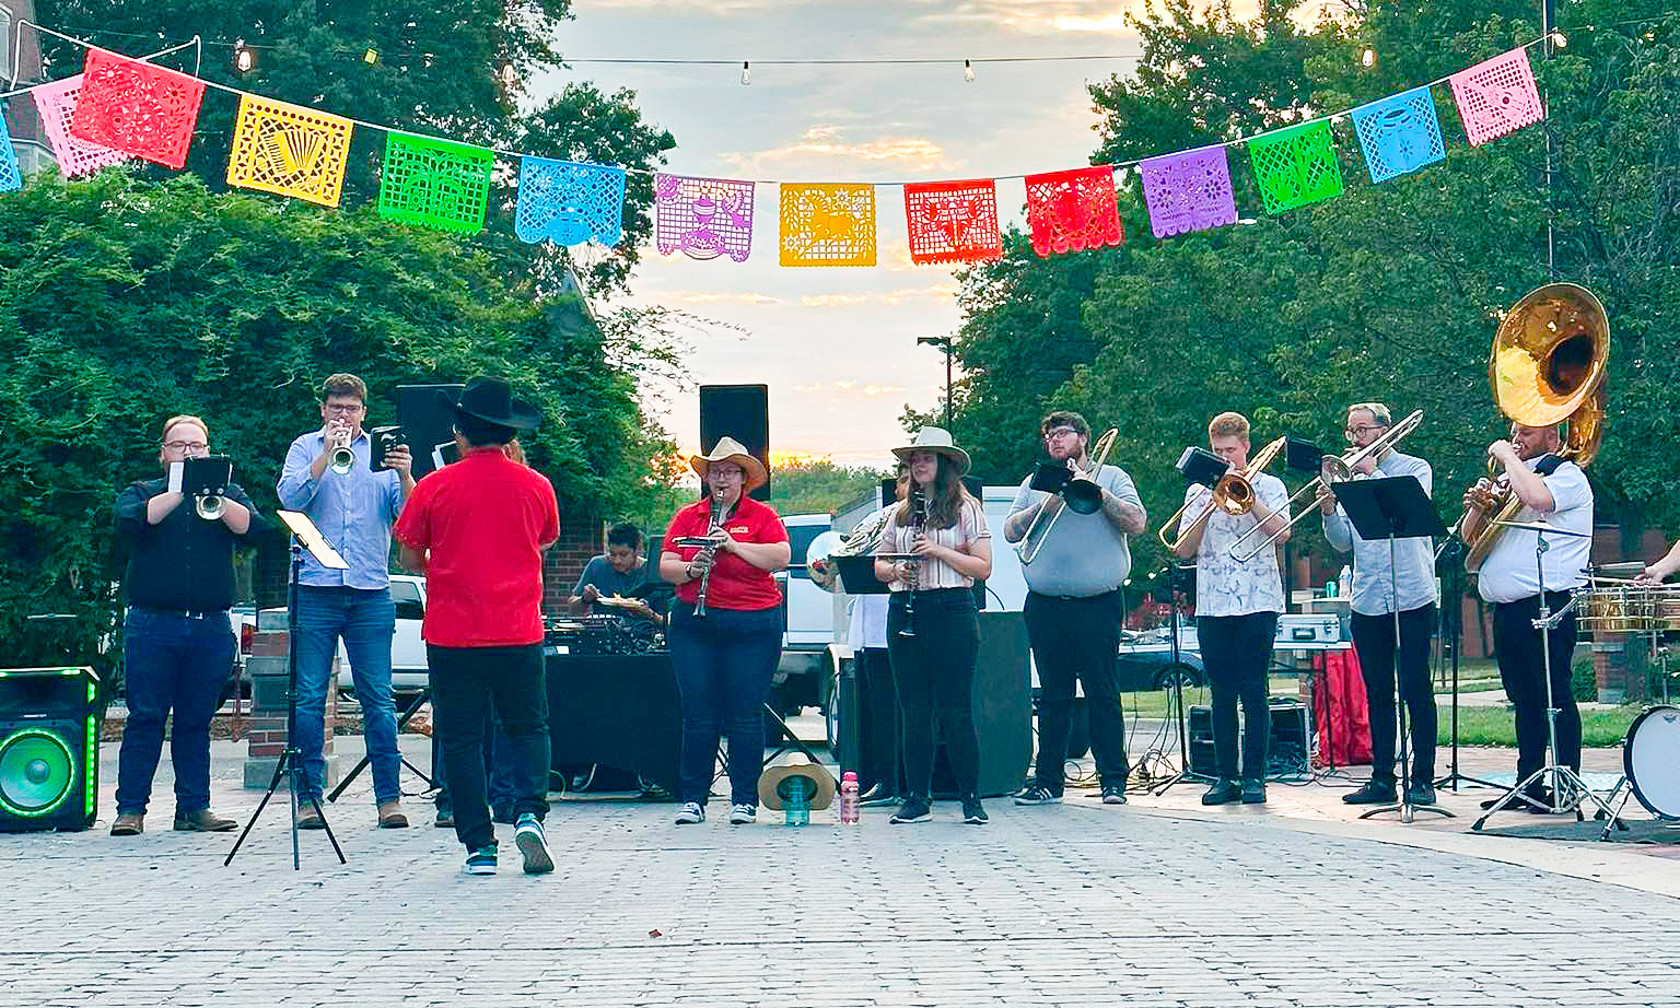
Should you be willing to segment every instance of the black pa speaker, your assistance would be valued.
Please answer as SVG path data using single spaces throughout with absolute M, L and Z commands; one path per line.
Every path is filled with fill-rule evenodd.
M 747 385 L 702 385 L 699 391 L 701 453 L 709 453 L 721 437 L 730 436 L 741 443 L 770 471 L 768 416 L 768 386 L 761 384 Z M 762 500 L 768 497 L 768 483 L 753 491 L 750 496 Z
M 97 777 L 100 716 L 98 676 L 89 668 L 0 669 L 0 833 L 39 830 L 85 830 L 97 819 Z
M 1310 745 L 1306 708 L 1293 697 L 1271 697 L 1269 701 L 1269 738 L 1267 752 L 1267 777 L 1274 780 L 1302 776 L 1308 772 L 1308 757 Z M 1219 775 L 1209 705 L 1195 705 L 1188 708 L 1189 756 L 1189 776 L 1212 781 Z
M 1020 612 L 978 612 L 979 648 L 972 688 L 972 706 L 979 751 L 979 792 L 984 798 L 1010 794 L 1019 789 L 1032 756 L 1032 710 L 1028 639 L 1024 619 Z M 933 795 L 942 799 L 957 798 L 957 790 L 942 742 L 936 750 Z
M 413 461 L 413 475 L 416 480 L 441 465 L 434 453 L 441 453 L 446 460 L 454 454 L 453 411 L 443 400 L 442 392 L 452 399 L 458 398 L 466 386 L 458 384 L 404 385 L 397 387 L 398 422 L 403 429 Z M 449 445 L 447 450 L 439 447 Z

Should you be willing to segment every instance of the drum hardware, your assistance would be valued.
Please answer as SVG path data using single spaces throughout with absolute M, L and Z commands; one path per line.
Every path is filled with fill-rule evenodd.
M 1597 815 L 1606 818 L 1610 826 L 1625 828 L 1615 811 L 1588 787 L 1577 771 L 1559 763 L 1557 741 L 1557 709 L 1552 682 L 1550 633 L 1580 602 L 1580 594 L 1572 594 L 1570 601 L 1554 614 L 1550 609 L 1545 586 L 1543 558 L 1548 549 L 1546 534 L 1588 538 L 1590 534 L 1557 528 L 1543 522 L 1519 522 L 1496 519 L 1489 526 L 1533 531 L 1536 535 L 1535 558 L 1539 605 L 1538 616 L 1531 622 L 1541 636 L 1542 654 L 1541 676 L 1545 687 L 1548 732 L 1546 762 L 1542 767 L 1520 780 L 1471 825 L 1472 831 L 1480 831 L 1487 820 L 1515 798 L 1535 810 L 1551 813 L 1574 811 L 1578 821 L 1584 818 L 1580 806 L 1587 802 L 1597 807 Z M 1527 793 L 1527 789 L 1543 780 L 1548 784 L 1551 806 L 1545 806 Z
M 1661 821 L 1680 821 L 1680 752 L 1680 707 L 1664 704 L 1647 707 L 1630 726 L 1623 746 L 1624 774 L 1611 794 L 1612 799 L 1621 796 L 1615 810 L 1618 817 L 1630 796 Z M 1599 840 L 1608 840 L 1619 819 L 1612 819 L 1600 834 Z

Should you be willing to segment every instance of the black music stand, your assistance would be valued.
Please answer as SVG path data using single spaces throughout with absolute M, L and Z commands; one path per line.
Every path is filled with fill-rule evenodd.
M 1452 812 L 1434 805 L 1414 806 L 1410 800 L 1410 746 L 1401 671 L 1402 656 L 1396 566 L 1397 540 L 1448 535 L 1421 483 L 1415 477 L 1403 476 L 1377 479 L 1360 479 L 1329 483 L 1330 489 L 1361 538 L 1370 541 L 1387 539 L 1389 543 L 1391 591 L 1395 602 L 1393 620 L 1395 646 L 1393 668 L 1401 770 L 1398 804 L 1375 807 L 1361 814 L 1361 819 L 1392 811 L 1400 811 L 1402 823 L 1413 823 L 1417 809 L 1453 818 Z
M 230 864 L 278 788 L 284 776 L 290 785 L 291 836 L 294 870 L 300 870 L 298 807 L 299 777 L 303 773 L 297 742 L 296 706 L 298 674 L 297 666 L 298 588 L 304 547 L 325 568 L 339 570 L 348 569 L 348 565 L 304 513 L 282 509 L 275 512 L 292 532 L 290 576 L 288 590 L 288 715 L 286 744 L 277 764 L 273 778 L 257 808 L 224 861 L 224 867 Z M 319 800 L 312 796 L 308 799 L 342 865 L 348 862 L 328 823 Z
M 1170 561 L 1166 566 L 1170 614 L 1169 667 L 1175 670 L 1169 680 L 1168 717 L 1176 726 L 1180 765 L 1179 770 L 1163 782 L 1148 781 L 1142 788 L 1143 792 L 1158 796 L 1163 794 L 1176 784 L 1193 776 L 1190 765 L 1189 737 L 1183 693 L 1185 676 L 1176 671 L 1181 663 L 1181 617 L 1178 601 L 1178 574 L 1183 570 L 1195 570 L 1194 563 L 1184 567 Z

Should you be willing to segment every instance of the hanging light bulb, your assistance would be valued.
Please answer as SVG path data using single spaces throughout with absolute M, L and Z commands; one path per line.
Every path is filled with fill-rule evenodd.
M 1373 48 L 1366 48 L 1362 54 L 1362 63 L 1365 68 L 1369 69 L 1374 67 L 1377 61 L 1377 54 Z
M 241 74 L 249 72 L 255 66 L 255 53 L 247 47 L 243 38 L 238 38 L 234 45 L 234 68 Z
M 1554 29 L 1551 38 L 1552 43 L 1556 48 L 1561 49 L 1566 48 L 1568 41 L 1566 36 L 1561 29 Z
M 499 74 L 500 80 L 504 87 L 511 89 L 517 84 L 518 78 L 516 69 L 511 61 L 502 64 Z
M 744 86 L 750 86 L 751 82 L 750 62 L 743 60 L 740 78 L 740 83 Z
M 963 77 L 965 81 L 972 83 L 975 79 L 976 74 L 971 62 L 969 59 L 965 59 L 963 66 Z

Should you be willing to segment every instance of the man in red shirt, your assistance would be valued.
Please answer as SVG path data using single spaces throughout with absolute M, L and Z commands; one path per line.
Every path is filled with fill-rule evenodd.
M 440 748 L 453 795 L 457 836 L 467 848 L 466 874 L 494 875 L 498 851 L 486 793 L 484 727 L 492 703 L 512 746 L 515 789 L 515 837 L 528 875 L 553 871 L 543 832 L 550 756 L 542 641 L 542 554 L 560 535 L 556 496 L 547 478 L 510 458 L 504 449 L 520 432 L 538 427 L 540 415 L 532 406 L 511 397 L 509 386 L 499 379 L 474 378 L 453 404 L 459 461 L 435 471 L 417 484 L 393 530 L 404 566 L 428 576 L 427 604 L 423 627 Z

